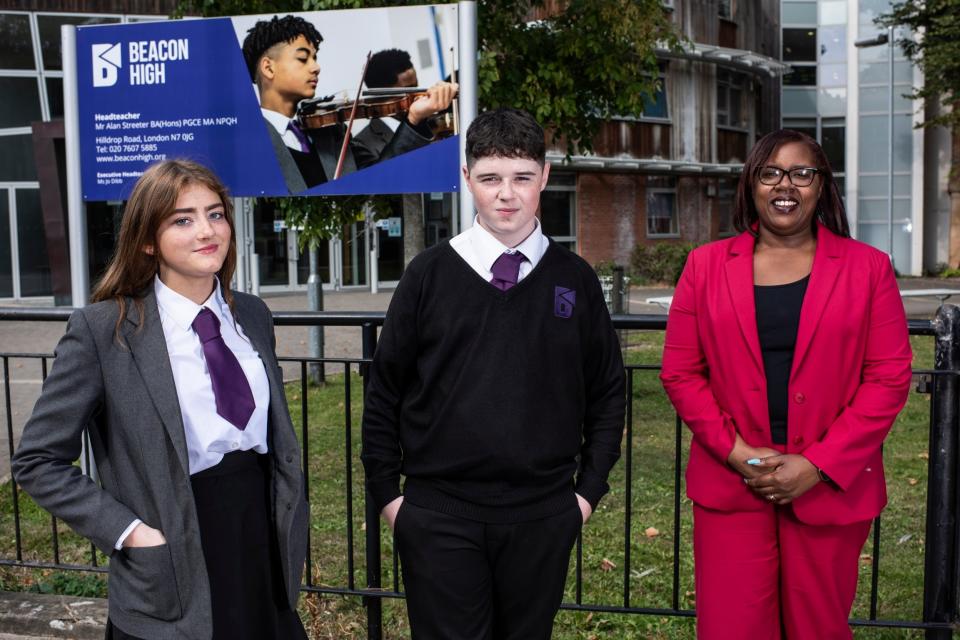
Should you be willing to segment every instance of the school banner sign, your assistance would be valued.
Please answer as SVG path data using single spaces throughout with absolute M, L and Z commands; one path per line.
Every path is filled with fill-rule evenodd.
M 151 163 L 164 159 L 189 158 L 212 168 L 236 196 L 262 196 L 440 192 L 456 191 L 460 185 L 455 103 L 441 99 L 453 91 L 435 92 L 452 75 L 456 59 L 457 5 L 426 6 L 296 13 L 78 27 L 76 51 L 82 191 L 84 200 L 126 200 L 135 181 Z M 351 117 L 350 137 L 343 144 Z

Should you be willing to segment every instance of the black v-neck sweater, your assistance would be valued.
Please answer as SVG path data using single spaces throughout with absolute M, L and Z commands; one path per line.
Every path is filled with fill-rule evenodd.
M 526 277 L 505 293 L 484 280 L 445 242 L 422 253 L 409 264 L 393 296 L 370 372 L 363 421 L 363 457 L 369 490 L 379 509 L 400 495 L 400 474 L 406 476 L 403 496 L 416 505 L 485 522 L 516 522 L 547 517 L 572 506 L 574 490 L 595 506 L 608 489 L 607 475 L 619 456 L 624 423 L 625 399 L 623 365 L 617 340 L 595 271 L 580 257 L 551 241 L 542 259 Z

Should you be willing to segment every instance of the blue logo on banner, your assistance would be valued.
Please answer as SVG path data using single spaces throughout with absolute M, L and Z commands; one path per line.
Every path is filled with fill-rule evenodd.
M 112 86 L 116 84 L 118 77 L 118 71 L 122 65 L 121 53 L 119 43 L 111 44 L 93 44 L 91 47 L 93 57 L 92 61 L 93 69 L 93 87 L 103 87 Z

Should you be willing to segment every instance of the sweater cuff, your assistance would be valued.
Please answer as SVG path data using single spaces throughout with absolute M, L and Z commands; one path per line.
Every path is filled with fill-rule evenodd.
M 433 139 L 433 133 L 430 127 L 428 120 L 425 120 L 414 126 L 409 120 L 405 118 L 404 121 L 409 128 L 418 135 L 428 141 Z
M 398 497 L 402 495 L 399 484 L 399 476 L 396 478 L 367 483 L 367 488 L 374 501 L 378 511 L 382 511 L 385 506 Z
M 595 476 L 587 476 L 581 475 L 577 480 L 574 488 L 575 492 L 584 498 L 590 505 L 593 511 L 595 511 L 601 498 L 609 491 L 609 486 L 607 482 Z

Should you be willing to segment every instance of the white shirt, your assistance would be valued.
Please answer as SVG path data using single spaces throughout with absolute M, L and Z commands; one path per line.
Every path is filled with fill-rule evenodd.
M 267 109 L 261 107 L 261 112 L 263 116 L 276 130 L 287 147 L 294 149 L 298 151 L 302 151 L 301 143 L 295 134 L 288 127 L 289 123 L 295 120 L 277 112 Z
M 372 119 L 364 119 L 356 118 L 351 131 L 351 136 L 356 136 L 366 128 L 370 123 Z M 389 117 L 379 118 L 380 122 L 382 123 L 395 133 L 403 121 L 391 116 Z
M 226 453 L 251 449 L 262 454 L 267 452 L 267 426 L 270 397 L 269 385 L 263 363 L 238 324 L 221 294 L 219 281 L 210 297 L 201 306 L 174 291 L 155 278 L 154 289 L 183 421 L 191 475 L 218 464 Z M 245 374 L 255 401 L 255 408 L 244 430 L 240 430 L 218 414 L 210 376 L 206 366 L 201 342 L 191 325 L 203 306 L 209 309 L 220 319 L 220 331 L 226 345 L 235 355 Z M 137 519 L 131 523 L 118 539 L 115 548 L 120 549 L 124 540 L 141 521 Z
M 493 280 L 492 265 L 503 252 L 509 253 L 520 252 L 527 258 L 521 263 L 518 276 L 518 282 L 528 275 L 536 266 L 549 246 L 549 239 L 543 233 L 538 219 L 534 217 L 535 227 L 531 234 L 515 247 L 511 248 L 504 245 L 478 223 L 475 216 L 473 225 L 450 240 L 451 247 L 483 278 L 488 281 Z

